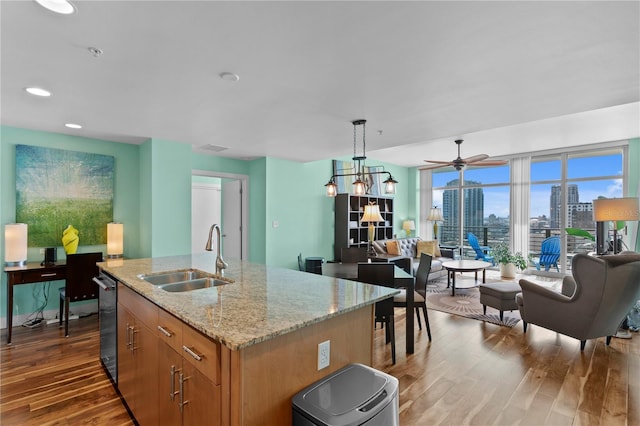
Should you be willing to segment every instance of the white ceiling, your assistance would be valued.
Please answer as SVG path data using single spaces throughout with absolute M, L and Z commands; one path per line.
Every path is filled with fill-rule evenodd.
M 463 157 L 485 152 L 491 156 L 640 136 L 640 2 L 591 1 L 543 2 L 401 2 L 395 1 L 355 2 L 74 1 L 78 12 L 72 16 L 55 15 L 31 1 L 1 1 L 1 121 L 5 125 L 139 144 L 150 137 L 192 144 L 195 150 L 207 144 L 229 148 L 215 155 L 243 158 L 267 156 L 303 162 L 352 154 L 353 132 L 350 120 L 367 119 L 367 156 L 406 167 L 423 164 L 422 159 L 452 160 L 456 154 L 454 139 L 464 137 Z M 54 92 L 50 98 L 36 98 L 23 92 L 26 86 L 41 86 Z M 218 77 L 221 72 L 237 73 L 241 80 L 231 83 Z M 62 126 L 69 122 L 82 124 L 85 128 L 73 131 Z M 88 46 L 104 50 L 97 59 L 89 53 Z

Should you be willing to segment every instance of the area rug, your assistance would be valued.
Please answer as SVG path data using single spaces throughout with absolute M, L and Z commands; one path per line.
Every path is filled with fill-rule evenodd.
M 438 311 L 508 327 L 514 327 L 521 319 L 518 310 L 504 312 L 503 320 L 500 320 L 499 311 L 491 307 L 487 306 L 487 313 L 483 315 L 483 308 L 479 301 L 480 296 L 478 287 L 482 282 L 480 273 L 478 283 L 475 282 L 474 273 L 464 273 L 456 275 L 456 287 L 455 296 L 451 296 L 451 288 L 447 288 L 447 280 L 446 276 L 429 282 L 427 288 L 427 307 Z M 510 281 L 501 279 L 498 271 L 486 270 L 486 283 L 503 282 L 518 282 L 521 277 L 542 285 L 558 290 L 561 284 L 561 279 L 529 275 L 520 275 Z

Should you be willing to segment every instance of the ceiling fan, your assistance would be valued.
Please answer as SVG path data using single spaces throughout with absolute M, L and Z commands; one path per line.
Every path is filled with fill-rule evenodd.
M 489 156 L 485 154 L 481 154 L 462 159 L 460 153 L 460 146 L 463 141 L 462 138 L 454 141 L 457 145 L 458 153 L 458 157 L 451 161 L 423 160 L 426 162 L 434 164 L 425 166 L 419 167 L 420 170 L 425 170 L 438 168 L 452 166 L 458 171 L 459 171 L 466 166 L 496 166 L 508 164 L 508 160 L 487 160 Z

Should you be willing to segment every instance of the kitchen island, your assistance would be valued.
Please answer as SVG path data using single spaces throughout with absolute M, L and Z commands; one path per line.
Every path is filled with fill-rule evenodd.
M 291 399 L 299 390 L 346 365 L 355 362 L 372 365 L 374 302 L 393 296 L 398 290 L 247 262 L 230 260 L 223 278 L 232 282 L 219 286 L 184 292 L 168 292 L 139 277 L 169 271 L 192 269 L 214 273 L 215 256 L 208 254 L 132 260 L 108 260 L 99 264 L 100 269 L 118 280 L 118 388 L 140 424 L 211 424 L 238 425 L 291 423 Z M 318 371 L 318 344 L 330 340 L 330 366 Z

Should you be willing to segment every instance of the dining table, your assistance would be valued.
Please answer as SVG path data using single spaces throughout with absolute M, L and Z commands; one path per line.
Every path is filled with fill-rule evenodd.
M 406 353 L 410 354 L 414 353 L 414 318 L 413 314 L 414 292 L 414 277 L 396 265 L 394 269 L 394 282 L 393 284 L 395 288 L 402 288 L 406 290 L 406 319 L 405 323 L 406 327 Z M 358 263 L 333 263 L 329 262 L 322 265 L 322 275 L 357 281 L 358 275 Z

